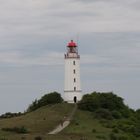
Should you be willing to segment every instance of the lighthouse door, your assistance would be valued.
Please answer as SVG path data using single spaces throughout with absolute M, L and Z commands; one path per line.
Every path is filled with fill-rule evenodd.
M 78 97 L 74 96 L 74 103 L 77 103 L 77 98 Z

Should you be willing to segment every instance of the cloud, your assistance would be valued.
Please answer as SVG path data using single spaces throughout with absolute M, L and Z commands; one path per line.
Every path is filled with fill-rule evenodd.
M 8 65 L 23 66 L 38 65 L 48 65 L 46 66 L 53 65 L 61 65 L 63 64 L 62 53 L 53 52 L 49 52 L 39 56 L 33 57 L 32 56 L 28 57 L 27 57 L 23 55 L 19 52 L 17 52 L 13 51 L 15 52 L 11 52 L 5 53 L 7 52 L 3 53 L 0 53 L 0 63 L 2 64 L 4 63 Z
M 1 1 L 0 10 L 0 26 L 1 38 L 11 38 L 15 39 L 22 35 L 27 36 L 36 36 L 34 35 L 42 36 L 46 36 L 46 38 L 50 36 L 59 35 L 63 36 L 75 32 L 103 32 L 126 31 L 136 31 L 140 30 L 139 24 L 140 22 L 139 18 L 140 16 L 136 9 L 129 6 L 134 5 L 136 6 L 139 5 L 139 1 L 118 1 L 116 0 L 112 1 L 102 0 L 98 1 L 94 1 L 87 5 L 74 1 L 66 0 L 62 0 L 58 2 L 54 0 L 50 0 L 46 1 L 43 0 L 39 1 L 35 0 L 35 1 L 30 0 L 26 1 L 16 0 L 10 1 L 8 0 L 7 2 Z M 91 1 L 83 1 L 86 3 Z

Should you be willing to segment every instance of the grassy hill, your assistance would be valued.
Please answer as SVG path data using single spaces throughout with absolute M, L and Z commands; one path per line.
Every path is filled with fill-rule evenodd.
M 121 129 L 116 129 L 117 126 L 122 127 L 128 127 L 128 129 L 132 125 L 130 121 L 130 120 L 122 118 L 122 119 L 117 120 L 113 120 L 99 119 L 95 117 L 95 113 L 94 112 L 86 111 L 78 109 L 77 110 L 70 125 L 60 133 L 56 135 L 48 135 L 47 133 L 57 126 L 64 117 L 65 116 L 70 115 L 74 107 L 74 104 L 60 103 L 61 104 L 50 105 L 42 107 L 32 112 L 26 114 L 22 116 L 8 119 L 0 119 L 0 136 L 0 140 L 40 140 L 38 139 L 34 139 L 39 136 L 44 140 L 110 140 L 111 136 L 113 138 L 111 140 L 140 140 L 140 138 L 139 137 L 135 138 Z M 3 128 L 21 127 L 23 126 L 30 132 L 26 134 L 20 134 L 13 132 L 6 132 L 1 130 Z M 114 135 L 120 136 L 118 139 L 114 138 Z M 124 136 L 126 135 L 127 137 Z
M 106 139 L 108 140 L 109 138 L 109 134 L 111 133 L 112 129 L 104 127 L 100 122 L 100 121 L 94 118 L 94 114 L 90 112 L 86 111 L 77 110 L 77 111 L 72 122 L 69 127 L 65 129 L 65 130 L 61 133 L 66 135 L 66 134 L 70 135 L 73 134 L 81 136 L 81 138 L 88 140 L 93 140 Z
M 50 105 L 42 107 L 38 109 L 37 110 L 19 117 L 16 117 L 8 119 L 0 119 L 0 135 L 0 139 L 5 138 L 9 140 L 22 139 L 24 137 L 26 137 L 26 139 L 30 139 L 30 140 L 36 136 L 44 136 L 50 131 L 56 127 L 64 117 L 70 114 L 74 106 L 75 105 L 69 104 L 57 104 L 53 105 Z M 10 128 L 17 127 L 21 127 L 23 126 L 30 132 L 27 134 L 18 134 L 11 132 L 6 132 L 1 130 L 3 128 Z
M 131 121 L 131 119 L 126 119 L 128 118 L 109 120 L 96 118 L 95 116 L 96 114 L 92 112 L 87 111 L 83 111 L 78 109 L 71 124 L 65 129 L 61 132 L 61 134 L 66 135 L 68 135 L 72 137 L 73 140 L 74 138 L 74 134 L 76 137 L 76 135 L 82 138 L 82 139 L 79 138 L 79 140 L 136 140 L 140 140 L 140 137 L 134 137 L 131 132 L 132 130 L 133 132 L 133 124 Z M 129 131 L 126 130 L 130 130 L 130 134 Z
M 17 117 L 9 119 L 1 119 L 0 122 L 0 129 L 8 127 L 8 128 L 25 126 L 24 127 L 30 132 L 27 134 L 19 134 L 11 132 L 7 132 L 0 130 L 0 139 L 6 138 L 4 139 L 7 140 L 20 140 L 24 139 L 29 140 L 35 140 L 35 137 L 40 136 L 41 136 L 43 140 L 93 140 L 94 137 L 96 139 L 94 140 L 99 140 L 98 137 L 102 136 L 107 137 L 111 131 L 111 129 L 103 127 L 99 120 L 94 119 L 93 115 L 91 112 L 78 110 L 74 116 L 74 117 L 70 126 L 63 130 L 60 134 L 54 135 L 48 135 L 47 133 L 58 125 L 63 118 L 65 116 L 70 114 L 74 107 L 74 106 L 75 105 L 71 104 L 61 103 L 63 104 L 60 104 L 45 106 L 37 110 L 19 117 Z M 96 133 L 92 131 L 96 130 Z M 84 138 L 89 138 L 87 139 Z
M 94 93 L 84 95 L 81 101 L 77 104 L 78 108 L 75 112 L 75 105 L 73 104 L 63 103 L 63 100 L 60 94 L 55 92 L 48 94 L 44 95 L 41 99 L 33 101 L 29 107 L 26 113 L 6 113 L 0 116 L 0 140 L 140 140 L 140 109 L 135 111 L 124 104 L 123 99 L 119 97 L 111 92 L 107 93 L 93 92 Z M 69 118 L 74 110 L 75 113 L 70 124 L 70 125 L 58 134 L 56 135 L 49 135 L 48 133 L 61 123 L 65 116 L 69 116 Z

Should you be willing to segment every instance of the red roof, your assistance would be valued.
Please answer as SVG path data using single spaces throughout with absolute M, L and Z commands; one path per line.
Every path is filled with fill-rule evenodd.
M 72 39 L 71 42 L 68 43 L 68 47 L 77 47 L 77 44 L 75 42 L 74 43 Z

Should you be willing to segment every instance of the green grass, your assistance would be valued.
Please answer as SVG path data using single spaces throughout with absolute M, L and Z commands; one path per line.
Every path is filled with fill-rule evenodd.
M 29 134 L 19 134 L 1 131 L 0 132 L 0 136 L 8 138 L 8 140 L 19 140 L 25 137 L 26 140 L 34 140 L 35 137 L 40 136 L 45 140 L 81 140 L 81 138 L 85 138 L 98 140 L 98 138 L 96 137 L 103 136 L 107 137 L 110 132 L 110 129 L 105 128 L 100 124 L 98 120 L 94 119 L 93 114 L 89 112 L 77 110 L 76 114 L 75 114 L 71 124 L 59 134 L 55 135 L 48 135 L 47 133 L 54 129 L 60 122 L 63 118 L 65 116 L 70 114 L 74 107 L 74 105 L 72 104 L 55 104 L 57 105 L 52 105 L 43 107 L 35 111 L 22 116 L 9 119 L 4 119 L 0 120 L 0 130 L 1 128 L 10 127 L 19 127 L 23 126 L 29 130 Z M 93 129 L 96 129 L 96 132 L 92 132 Z
M 61 133 L 66 135 L 66 134 L 70 135 L 71 134 L 76 134 L 82 137 L 84 137 L 88 139 L 89 140 L 97 140 L 100 139 L 96 137 L 104 137 L 108 140 L 108 137 L 111 131 L 111 129 L 106 128 L 102 126 L 102 124 L 98 121 L 100 120 L 95 119 L 93 113 L 86 111 L 84 111 L 78 110 L 75 115 L 73 120 L 69 127 L 68 127 Z
M 104 125 L 107 124 L 111 124 L 118 123 L 117 120 L 111 121 L 103 120 L 99 120 L 95 119 L 94 115 L 95 114 L 87 111 L 77 110 L 71 123 L 71 124 L 60 133 L 56 135 L 48 135 L 48 133 L 56 127 L 64 117 L 65 116 L 70 115 L 74 107 L 74 105 L 73 104 L 69 104 L 63 103 L 64 104 L 59 104 L 47 106 L 45 106 L 33 112 L 29 113 L 26 114 L 22 116 L 9 119 L 1 119 L 0 121 L 0 140 L 1 140 L 1 138 L 7 138 L 4 140 L 23 140 L 21 139 L 30 140 L 35 140 L 35 137 L 40 136 L 42 137 L 42 140 L 110 140 L 109 137 L 110 133 L 112 133 L 112 128 L 108 128 Z M 29 130 L 29 134 L 20 134 L 2 131 L 1 128 L 6 128 L 6 127 L 10 128 L 15 127 L 20 127 L 23 126 Z M 122 134 L 121 130 L 118 134 Z

